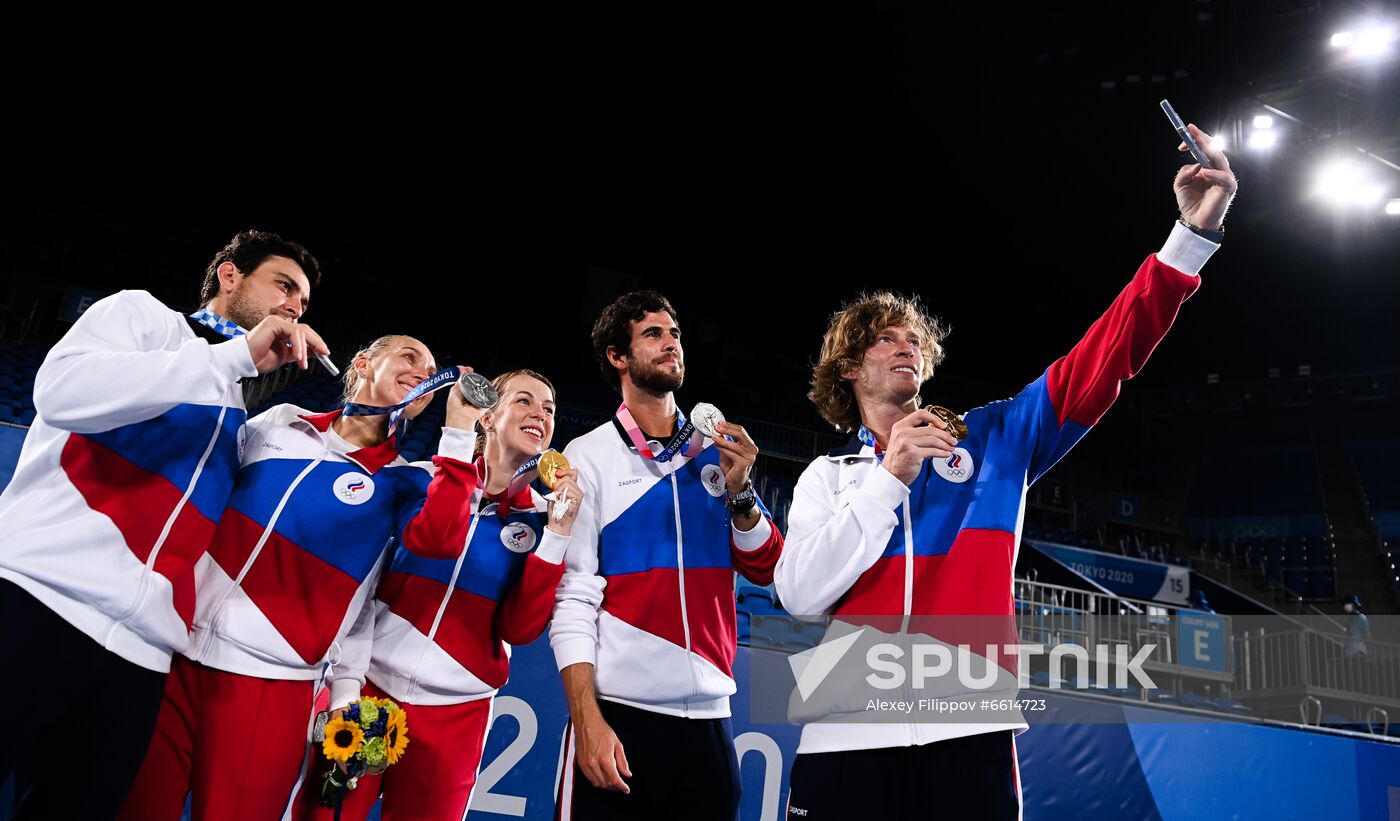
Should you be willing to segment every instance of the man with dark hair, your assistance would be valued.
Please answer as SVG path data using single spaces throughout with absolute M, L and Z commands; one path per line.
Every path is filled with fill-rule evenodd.
M 276 234 L 254 229 L 239 233 L 213 258 L 207 267 L 200 298 L 201 303 L 206 305 L 219 296 L 221 279 L 220 272 L 225 263 L 229 263 L 244 277 L 250 276 L 264 262 L 273 257 L 280 257 L 290 261 L 300 268 L 311 287 L 319 286 L 321 274 L 318 261 L 300 244 L 285 240 Z
M 193 566 L 203 553 L 227 501 L 240 460 L 246 415 L 239 381 L 293 362 L 306 369 L 309 356 L 330 353 L 317 333 L 297 321 L 306 309 L 317 263 L 305 249 L 264 232 L 244 232 L 209 265 L 203 307 L 188 317 L 166 307 L 145 291 L 122 291 L 93 304 L 46 356 L 35 377 L 34 401 L 37 414 L 25 440 L 12 481 L 0 497 L 0 614 L 0 654 L 11 674 L 0 677 L 0 703 L 25 705 L 10 716 L 7 744 L 0 745 L 0 784 L 14 771 L 29 785 L 17 817 L 111 818 L 122 804 L 149 742 L 172 654 L 185 648 L 194 607 Z M 91 734 L 95 721 L 101 725 L 101 755 L 75 764 L 74 744 Z
M 620 373 L 609 359 L 609 348 L 631 355 L 633 324 L 652 313 L 665 313 L 674 325 L 677 321 L 676 312 L 667 298 L 658 292 L 649 289 L 625 294 L 606 307 L 593 326 L 591 337 L 595 358 L 605 382 L 620 393 L 622 384 Z M 644 380 L 650 383 L 659 379 L 662 383 L 675 382 L 673 390 L 680 388 L 681 376 L 662 375 L 660 370 L 640 361 L 633 361 L 634 380 L 645 371 Z
M 796 485 L 789 517 L 789 541 L 775 571 L 776 592 L 793 615 L 834 615 L 828 639 L 867 640 L 857 626 L 885 623 L 918 648 L 905 656 L 958 647 L 957 674 L 1006 688 L 996 693 L 950 684 L 953 673 L 909 690 L 921 705 L 918 722 L 904 716 L 885 722 L 863 705 L 866 693 L 830 692 L 816 703 L 832 706 L 804 727 L 791 775 L 787 817 L 792 821 L 919 816 L 1017 820 L 1022 808 L 1013 734 L 1027 728 L 1018 711 L 940 714 L 960 696 L 1016 695 L 1017 658 L 997 650 L 1014 641 L 1013 572 L 1028 486 L 1052 467 L 1108 411 L 1123 382 L 1141 369 L 1186 300 L 1199 287 L 1199 270 L 1220 244 L 1223 219 L 1237 186 L 1225 157 L 1207 135 L 1189 127 L 1215 167 L 1182 166 L 1173 183 L 1181 218 L 1161 251 L 1149 257 L 1107 311 L 1071 350 L 1013 398 L 970 410 L 960 418 L 943 408 L 920 409 L 920 390 L 942 353 L 938 325 L 914 302 L 887 293 L 861 298 L 832 316 L 815 369 L 810 397 L 829 423 L 855 434 L 846 445 L 812 461 Z M 997 638 L 985 657 L 962 647 L 988 649 L 987 641 L 963 642 L 961 633 Z M 864 667 L 835 679 L 864 682 Z M 869 656 L 856 650 L 843 656 L 852 665 Z
M 574 440 L 565 450 L 584 492 L 553 617 L 551 639 L 572 715 L 557 800 L 560 819 L 733 819 L 738 807 L 739 783 L 728 699 L 736 690 L 731 670 L 736 650 L 734 570 L 760 585 L 769 584 L 783 539 L 755 498 L 749 475 L 759 450 L 742 426 L 722 421 L 708 429 L 713 409 L 692 424 L 678 411 L 673 394 L 684 384 L 684 359 L 675 311 L 665 297 L 651 290 L 623 295 L 602 312 L 591 338 L 604 378 L 621 392 L 624 401 L 613 420 Z M 696 424 L 708 426 L 703 444 Z

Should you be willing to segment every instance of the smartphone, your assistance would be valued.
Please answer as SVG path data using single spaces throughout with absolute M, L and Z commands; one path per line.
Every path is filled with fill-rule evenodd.
M 1186 145 L 1189 152 L 1195 161 L 1207 169 L 1213 169 L 1214 167 L 1206 155 L 1187 130 L 1186 125 L 1172 107 L 1168 100 L 1164 99 L 1160 102 L 1160 106 L 1166 114 L 1175 130 Z

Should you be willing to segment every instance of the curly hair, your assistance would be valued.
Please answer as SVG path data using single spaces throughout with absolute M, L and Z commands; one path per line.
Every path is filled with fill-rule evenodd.
M 275 233 L 257 230 L 249 230 L 238 233 L 208 264 L 201 291 L 201 304 L 208 304 L 219 292 L 217 269 L 223 262 L 231 262 L 244 277 L 248 276 L 267 259 L 274 256 L 284 257 L 298 263 L 313 287 L 320 286 L 321 272 L 317 259 L 300 244 L 283 239 Z
M 815 363 L 808 397 L 824 419 L 842 432 L 853 431 L 861 422 L 852 382 L 841 374 L 859 367 L 880 330 L 897 325 L 906 326 L 918 334 L 923 355 L 923 372 L 919 375 L 920 385 L 931 377 L 935 366 L 941 362 L 945 354 L 942 342 L 948 330 L 927 313 L 917 297 L 905 297 L 886 290 L 871 294 L 862 294 L 832 315 L 823 339 L 819 361 Z
M 665 296 L 653 290 L 642 290 L 628 293 L 619 297 L 604 309 L 592 328 L 591 337 L 595 358 L 605 380 L 614 390 L 621 391 L 621 381 L 619 373 L 608 360 L 607 351 L 611 347 L 624 352 L 630 352 L 632 335 L 631 323 L 642 319 L 649 313 L 665 311 L 672 320 L 678 322 L 676 311 Z

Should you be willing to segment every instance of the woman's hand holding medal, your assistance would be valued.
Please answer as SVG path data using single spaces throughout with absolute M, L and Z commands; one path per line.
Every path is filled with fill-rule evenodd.
M 549 450 L 540 456 L 539 473 L 541 481 L 553 492 L 549 495 L 550 501 L 549 523 L 548 528 L 564 536 L 569 536 L 581 505 L 584 495 L 577 481 L 578 471 L 572 468 L 563 455 L 553 450 Z
M 458 389 L 449 390 L 447 402 L 445 426 L 465 431 L 473 431 L 478 421 L 494 404 L 494 400 L 484 407 L 480 405 L 466 401 L 463 391 Z M 481 379 L 485 379 L 475 374 L 470 366 L 462 368 L 464 372 L 463 380 L 469 374 Z M 424 396 L 420 401 L 431 401 L 431 394 Z M 493 390 L 489 396 L 494 396 Z M 486 394 L 478 397 L 485 398 Z

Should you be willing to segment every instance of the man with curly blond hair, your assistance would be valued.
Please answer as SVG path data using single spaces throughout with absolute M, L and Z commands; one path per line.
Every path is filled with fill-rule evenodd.
M 822 693 L 827 681 L 868 682 L 861 652 L 844 653 L 845 666 L 860 666 L 858 676 L 832 675 L 799 688 L 806 722 L 790 778 L 788 819 L 913 818 L 935 806 L 941 818 L 1018 819 L 1021 805 L 1014 736 L 1027 728 L 1018 710 L 950 714 L 935 707 L 973 690 L 963 672 L 998 689 L 979 694 L 1016 697 L 1017 656 L 1003 653 L 1003 642 L 963 641 L 969 635 L 1015 642 L 1012 583 L 1027 487 L 1055 464 L 1107 412 L 1123 382 L 1139 371 L 1199 282 L 1198 270 L 1219 246 L 1223 218 L 1237 186 L 1225 157 L 1209 136 L 1190 126 L 1215 167 L 1182 166 L 1173 184 L 1181 217 L 1162 250 L 1147 259 L 1107 311 L 1071 350 L 1013 398 L 956 415 L 921 409 L 920 389 L 942 357 L 941 328 L 915 301 L 884 292 L 860 298 L 832 316 L 808 395 L 828 422 L 855 434 L 847 444 L 812 462 L 796 485 L 785 549 L 774 572 L 777 592 L 790 613 L 834 616 L 827 640 L 851 642 L 895 636 L 917 651 L 957 649 L 958 685 L 947 674 L 926 685 L 917 666 L 912 694 L 921 712 L 901 711 L 885 721 L 847 691 Z
M 860 368 L 868 350 L 878 342 L 885 344 L 883 337 L 889 329 L 900 328 L 908 331 L 922 355 L 922 364 L 916 375 L 910 367 L 899 372 L 917 376 L 918 385 L 930 379 L 934 368 L 944 357 L 942 341 L 947 332 L 936 319 L 927 315 L 917 300 L 882 291 L 856 300 L 834 315 L 823 341 L 820 360 L 815 367 L 809 398 L 817 407 L 822 417 L 842 432 L 853 432 L 861 423 L 860 410 L 857 406 L 854 381 L 842 375 Z M 917 394 L 910 402 L 918 404 Z

